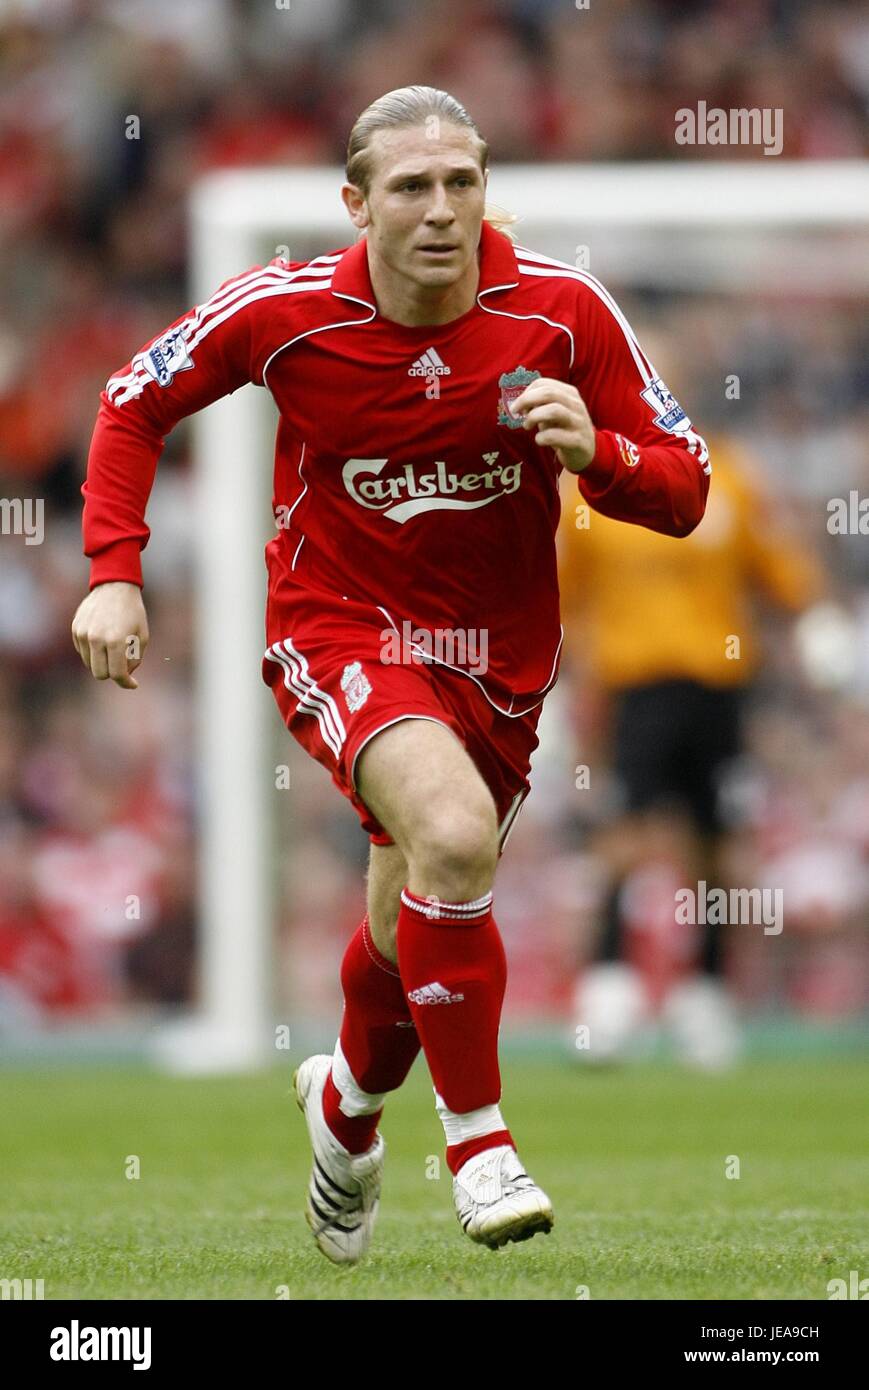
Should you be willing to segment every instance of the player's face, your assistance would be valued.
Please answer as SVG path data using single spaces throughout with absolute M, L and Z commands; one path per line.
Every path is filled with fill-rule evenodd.
M 485 204 L 486 176 L 481 170 L 473 138 L 465 128 L 444 121 L 432 122 L 431 134 L 425 125 L 377 132 L 373 140 L 372 177 L 368 196 L 360 212 L 372 252 L 383 263 L 422 287 L 445 289 L 465 276 L 478 248 Z

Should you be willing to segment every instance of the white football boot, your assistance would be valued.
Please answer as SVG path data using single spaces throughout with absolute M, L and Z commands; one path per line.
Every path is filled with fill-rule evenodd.
M 378 1131 L 373 1146 L 365 1154 L 351 1155 L 329 1129 L 323 1114 L 322 1095 L 333 1059 L 329 1054 L 309 1056 L 294 1073 L 293 1082 L 297 1103 L 305 1115 L 314 1157 L 306 1204 L 306 1219 L 320 1251 L 337 1265 L 357 1262 L 368 1248 L 377 1215 L 385 1153 L 385 1142 Z
M 644 981 L 637 968 L 622 962 L 601 962 L 589 966 L 578 978 L 574 989 L 573 1018 L 586 1028 L 582 1048 L 579 1041 L 581 1035 L 577 1029 L 574 1057 L 585 1064 L 609 1064 L 624 1061 L 640 1053 L 652 1019 L 651 1004 Z
M 678 1058 L 689 1066 L 708 1071 L 726 1071 L 739 1060 L 742 1049 L 741 1031 L 735 1007 L 723 982 L 716 978 L 699 975 L 682 981 L 671 990 L 664 1003 L 662 1016 L 670 1031 Z
M 458 1218 L 466 1234 L 473 1240 L 495 1249 L 511 1241 L 524 1241 L 539 1232 L 548 1233 L 555 1222 L 551 1201 L 526 1173 L 514 1149 L 507 1144 L 483 1151 L 468 1160 L 453 1178 L 453 1194 Z

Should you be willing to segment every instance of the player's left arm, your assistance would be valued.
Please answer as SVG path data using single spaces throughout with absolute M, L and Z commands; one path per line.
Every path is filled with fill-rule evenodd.
M 524 415 L 524 428 L 537 430 L 535 443 L 553 448 L 562 466 L 577 475 L 579 490 L 593 508 L 617 520 L 636 523 L 672 536 L 685 536 L 695 528 L 703 516 L 708 493 L 710 469 L 708 449 L 653 368 L 619 308 L 600 283 L 588 276 L 578 289 L 577 331 L 574 336 L 574 358 L 567 381 L 541 377 L 531 383 L 513 404 L 514 413 Z

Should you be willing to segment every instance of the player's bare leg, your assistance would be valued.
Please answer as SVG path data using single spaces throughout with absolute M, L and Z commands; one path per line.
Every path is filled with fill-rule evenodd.
M 380 953 L 397 968 L 397 954 L 395 940 L 401 891 L 408 882 L 408 865 L 402 850 L 396 845 L 379 845 L 371 843 L 367 881 L 367 909 L 372 939 Z
M 381 732 L 362 750 L 357 763 L 357 784 L 361 797 L 392 836 L 408 864 L 410 891 L 424 897 L 437 897 L 445 901 L 478 898 L 491 890 L 498 856 L 498 824 L 494 799 L 457 736 L 443 725 L 427 719 L 405 719 Z

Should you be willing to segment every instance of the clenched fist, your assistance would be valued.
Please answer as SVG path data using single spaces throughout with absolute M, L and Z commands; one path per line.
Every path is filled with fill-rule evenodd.
M 138 689 L 138 683 L 131 674 L 139 665 L 149 640 L 147 617 L 139 585 L 125 582 L 109 582 L 96 586 L 85 598 L 76 611 L 71 628 L 73 643 L 85 666 L 96 679 L 103 680 L 110 678 L 124 689 Z
M 570 472 L 579 473 L 593 460 L 596 446 L 595 431 L 586 406 L 575 386 L 559 380 L 540 377 L 533 381 L 512 403 L 513 414 L 523 417 L 523 428 L 541 427 L 535 437 L 536 444 L 553 448 L 562 466 Z

